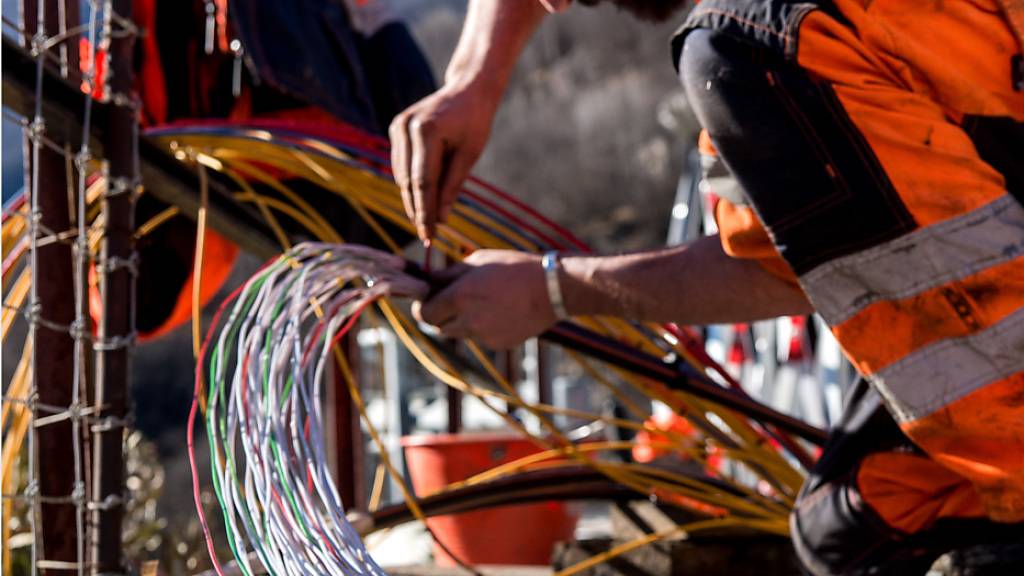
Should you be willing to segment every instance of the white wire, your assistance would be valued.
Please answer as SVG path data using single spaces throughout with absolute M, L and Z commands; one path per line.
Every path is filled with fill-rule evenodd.
M 89 248 L 86 232 L 86 178 L 88 170 L 90 130 L 93 98 L 86 93 L 83 115 L 81 146 L 79 150 L 76 223 L 78 231 L 74 249 L 74 302 L 75 306 L 74 355 L 72 394 L 72 406 L 79 406 L 83 384 L 82 372 L 85 367 L 86 345 L 85 288 L 84 281 Z M 72 423 L 72 441 L 74 457 L 74 489 L 79 496 L 75 501 L 75 513 L 77 548 L 77 573 L 81 576 L 85 573 L 85 517 L 84 501 L 86 492 L 83 472 L 84 462 L 82 451 L 81 422 L 76 418 Z M 96 13 L 98 8 L 96 0 L 89 1 L 88 41 L 93 42 L 96 29 Z M 95 74 L 97 53 L 93 53 L 84 75 L 86 81 L 91 88 Z
M 28 304 L 31 312 L 28 339 L 33 343 L 30 361 L 31 374 L 28 398 L 34 402 L 37 396 L 38 356 L 36 342 L 39 312 L 38 288 L 38 232 L 40 216 L 39 203 L 39 163 L 41 140 L 41 135 L 45 125 L 42 115 L 42 92 L 45 51 L 39 50 L 34 55 L 36 59 L 36 78 L 34 114 L 30 130 L 31 150 L 31 207 L 29 221 L 31 283 Z M 38 483 L 36 450 L 38 442 L 34 411 L 32 411 L 29 425 L 28 486 L 27 490 L 32 501 L 32 509 L 29 515 L 30 528 L 32 536 L 30 554 L 30 574 L 38 574 L 39 530 L 40 510 L 38 501 L 34 500 L 34 492 L 39 491 Z M 45 36 L 45 0 L 39 0 L 37 7 L 37 29 L 34 37 L 31 41 L 35 49 L 41 47 Z
M 299 245 L 245 285 L 218 336 L 216 352 L 211 357 L 212 378 L 207 420 L 211 425 L 213 470 L 221 487 L 221 502 L 242 571 L 252 573 L 247 551 L 251 549 L 271 574 L 383 575 L 345 516 L 345 511 L 328 468 L 320 402 L 332 359 L 332 341 L 352 315 L 375 299 L 392 294 L 422 295 L 427 286 L 401 273 L 403 259 L 361 247 L 308 243 Z M 234 350 L 227 349 L 230 338 L 235 338 Z

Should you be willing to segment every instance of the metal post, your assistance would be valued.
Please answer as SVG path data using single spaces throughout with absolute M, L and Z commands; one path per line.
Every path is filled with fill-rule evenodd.
M 134 34 L 118 33 L 111 36 L 109 66 L 111 73 L 107 87 L 112 97 L 104 148 L 109 165 L 108 190 L 103 207 L 105 222 L 99 265 L 103 312 L 97 344 L 97 369 L 95 401 L 99 408 L 96 423 L 93 427 L 93 478 L 91 523 L 94 527 L 91 550 L 91 562 L 95 574 L 120 573 L 124 571 L 121 539 L 124 504 L 124 471 L 123 446 L 129 398 L 128 372 L 129 368 L 128 347 L 134 339 L 134 276 L 136 272 L 133 236 L 134 195 L 137 177 L 136 148 L 137 129 L 135 108 L 131 104 Z M 104 4 L 104 27 L 114 25 L 123 29 L 131 17 L 132 0 L 114 0 Z
M 39 324 L 36 329 L 34 349 L 44 356 L 37 361 L 35 377 L 39 404 L 63 408 L 71 405 L 74 362 L 74 345 L 67 329 L 56 329 L 70 326 L 75 319 L 75 301 L 69 294 L 73 283 L 72 250 L 65 242 L 51 242 L 38 248 L 37 284 Z M 76 563 L 75 507 L 67 498 L 74 490 L 74 475 L 69 473 L 68 466 L 74 459 L 72 435 L 73 418 L 38 427 L 37 438 L 40 505 L 42 557 L 49 561 Z M 43 146 L 38 155 L 38 186 L 40 221 L 43 230 L 64 231 L 70 227 L 66 189 L 64 158 L 58 153 Z M 36 408 L 35 415 L 37 420 L 53 414 Z
M 447 418 L 447 432 L 450 434 L 456 434 L 462 431 L 462 424 L 463 412 L 462 408 L 463 394 L 460 390 L 450 386 L 445 386 L 446 390 Z M 458 350 L 459 342 L 454 340 L 444 342 L 444 346 L 450 355 L 455 356 Z M 449 267 L 455 264 L 456 260 L 449 256 L 445 256 L 445 268 Z
M 38 242 L 33 282 L 37 307 L 30 312 L 34 326 L 33 356 L 44 351 L 45 359 L 32 362 L 38 404 L 56 407 L 72 406 L 73 399 L 72 386 L 75 356 L 74 344 L 68 330 L 76 317 L 75 300 L 68 295 L 73 284 L 72 247 L 51 237 L 47 242 Z M 79 426 L 78 418 L 67 418 L 37 428 L 35 446 L 29 447 L 37 453 L 39 508 L 38 541 L 41 545 L 38 557 L 44 574 L 55 573 L 47 566 L 78 565 L 78 534 L 76 530 L 76 502 L 72 496 L 80 496 L 75 476 L 68 473 L 67 465 L 75 459 L 73 426 Z M 27 188 L 32 190 L 35 209 L 32 218 L 39 218 L 32 232 L 47 236 L 70 229 L 68 177 L 64 155 L 38 143 L 47 128 L 37 113 L 27 148 L 36 147 L 35 153 L 26 153 Z M 25 1 L 22 6 L 24 29 L 40 38 L 57 36 L 67 28 L 67 15 L 77 16 L 77 4 L 60 0 L 47 0 L 43 2 Z M 67 50 L 61 50 L 59 62 L 65 74 L 69 65 Z M 53 415 L 36 407 L 34 411 L 34 421 Z M 51 126 L 50 132 L 60 131 L 60 126 Z M 41 96 L 37 84 L 36 99 Z
M 462 392 L 455 388 L 450 386 L 446 386 L 447 411 L 448 415 L 447 422 L 447 431 L 451 434 L 456 434 L 461 432 L 462 424 L 462 400 L 463 396 Z
M 520 354 L 522 348 L 513 348 L 498 353 L 499 363 L 499 368 L 507 382 L 513 387 L 517 386 L 521 377 Z M 502 401 L 493 403 L 497 405 L 504 405 L 504 410 L 509 413 L 515 411 L 513 407 Z
M 412 431 L 412 418 L 409 410 L 407 392 L 409 388 L 408 382 L 403 377 L 403 354 L 395 334 L 388 330 L 381 330 L 383 356 L 381 360 L 384 367 L 384 388 L 387 401 L 387 432 L 384 442 L 390 458 L 403 477 L 408 477 L 408 469 L 400 439 Z M 389 494 L 400 494 L 400 488 L 392 478 Z
M 337 484 L 343 504 L 348 510 L 365 509 L 368 499 L 367 486 L 369 481 L 366 476 L 366 449 L 362 431 L 360 418 L 345 380 L 336 368 L 333 391 L 333 410 L 334 442 L 333 451 L 336 457 Z M 358 326 L 342 339 L 340 344 L 355 378 L 355 386 L 360 386 L 361 363 L 362 355 L 359 339 L 360 330 Z M 338 228 L 349 242 L 368 244 L 370 229 L 350 210 L 337 224 Z
M 550 348 L 544 343 L 538 339 L 534 339 L 536 347 L 536 367 L 538 394 L 538 403 L 550 405 L 552 401 L 551 373 L 553 368 L 550 361 Z
M 337 486 L 344 506 L 347 510 L 364 509 L 366 500 L 366 481 L 363 475 L 365 458 L 363 441 L 359 418 L 348 387 L 339 370 L 335 369 L 334 385 L 329 392 L 333 408 L 331 414 L 334 430 Z M 360 359 L 361 355 L 358 339 L 354 333 L 343 338 L 340 345 L 345 352 L 352 374 L 360 375 Z

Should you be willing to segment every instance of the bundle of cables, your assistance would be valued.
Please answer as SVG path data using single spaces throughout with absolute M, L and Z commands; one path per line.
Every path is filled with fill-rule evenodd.
M 464 345 L 475 363 L 471 377 L 465 359 L 439 346 L 382 293 L 364 316 L 376 323 L 387 323 L 414 358 L 436 379 L 478 400 L 544 451 L 447 487 L 444 494 L 519 473 L 580 465 L 646 497 L 693 512 L 700 520 L 638 539 L 631 544 L 563 571 L 566 575 L 652 541 L 710 528 L 738 527 L 788 535 L 787 513 L 803 480 L 802 468 L 812 462 L 806 443 L 758 419 L 608 362 L 605 358 L 566 353 L 592 380 L 615 397 L 629 414 L 625 418 L 526 401 L 494 365 L 493 359 L 469 340 Z M 343 200 L 394 255 L 404 255 L 404 243 L 415 235 L 389 171 L 387 142 L 350 130 L 267 120 L 240 124 L 175 125 L 150 131 L 181 160 L 223 174 L 237 187 L 236 200 L 254 205 L 288 250 L 289 237 L 284 228 L 297 226 L 321 242 L 344 243 L 342 235 L 299 190 L 320 189 Z M 505 248 L 536 252 L 550 249 L 586 252 L 586 246 L 527 205 L 476 179 L 468 180 L 447 222 L 440 226 L 433 246 L 453 262 L 479 248 Z M 656 359 L 674 355 L 695 377 L 743 398 L 743 390 L 707 356 L 691 333 L 673 326 L 635 323 L 618 318 L 576 318 L 569 324 L 604 339 L 590 348 L 624 356 L 638 352 Z M 279 531 L 289 529 L 294 534 L 274 536 L 294 546 L 281 552 L 304 562 L 333 557 L 326 543 L 317 540 L 323 513 L 293 505 L 283 482 L 280 487 L 281 504 L 244 492 L 228 492 L 223 483 L 239 465 L 226 447 L 215 450 L 211 464 L 221 504 L 229 516 L 242 502 L 262 502 L 282 515 Z M 682 455 L 700 471 L 697 475 L 634 462 L 624 462 L 610 456 L 630 447 L 629 441 L 574 443 L 558 428 L 551 417 L 561 415 L 632 431 L 648 432 L 661 440 L 661 448 Z M 378 444 L 384 465 L 402 492 L 412 519 L 425 518 L 418 499 L 389 460 L 373 423 L 368 419 L 359 386 L 340 351 L 333 359 L 373 441 Z M 369 292 L 348 302 L 331 315 L 331 305 L 309 300 L 309 295 L 280 292 L 264 305 L 287 310 L 286 302 L 301 302 L 326 314 L 323 332 L 335 325 L 332 337 L 353 324 L 355 311 L 368 302 Z M 630 388 L 683 414 L 697 431 L 697 439 L 653 425 L 650 409 L 632 400 Z M 196 410 L 204 397 L 212 404 L 224 392 L 215 364 L 227 358 L 211 356 L 210 394 L 204 394 L 205 378 L 198 372 Z M 291 371 L 312 369 L 304 360 L 303 341 L 295 337 L 292 363 L 274 369 Z M 239 565 L 247 562 L 236 521 L 227 522 Z M 227 439 L 228 423 L 220 417 L 206 418 L 211 437 Z M 508 411 L 521 410 L 540 422 L 540 432 L 532 433 Z M 252 416 L 271 420 L 262 424 L 264 431 L 285 425 L 275 423 L 283 414 L 264 411 Z M 254 361 L 251 354 L 236 370 L 244 378 L 254 379 Z M 295 431 L 288 438 L 297 443 L 294 454 L 310 454 L 308 447 Z M 294 565 L 267 566 L 273 573 L 290 573 Z M 307 489 L 322 470 L 305 471 Z M 322 333 L 313 337 L 323 355 L 326 342 Z M 268 552 L 266 540 L 251 543 L 254 550 Z M 287 402 L 316 401 L 311 390 L 306 400 L 293 395 Z M 262 460 L 248 459 L 245 466 L 272 466 Z M 281 376 L 295 385 L 300 375 L 290 373 Z M 241 504 L 254 522 L 263 517 Z M 313 406 L 303 406 L 302 415 L 316 415 Z M 256 323 L 254 318 L 233 318 L 230 322 Z M 267 342 L 279 342 L 264 329 L 261 333 Z M 300 555 L 296 543 L 314 547 Z M 263 354 L 267 363 L 284 355 Z M 290 491 L 302 477 L 289 479 Z M 288 426 L 300 426 L 294 413 Z M 252 282 L 244 290 L 258 295 Z M 235 357 L 246 358 L 243 347 Z
M 320 408 L 325 374 L 330 372 L 333 346 L 349 331 L 363 309 L 383 295 L 423 297 L 427 285 L 401 273 L 404 262 L 401 258 L 356 246 L 303 243 L 272 262 L 244 284 L 209 353 L 209 383 L 206 420 L 214 470 L 214 487 L 224 510 L 228 539 L 245 575 L 253 574 L 243 535 L 263 565 L 273 574 L 382 574 L 364 548 L 361 539 L 346 520 L 340 498 L 328 468 Z
M 227 539 L 243 572 L 258 572 L 250 552 L 273 574 L 379 572 L 346 520 L 325 463 L 319 404 L 325 365 L 334 363 L 388 471 L 401 491 L 410 518 L 424 520 L 424 510 L 387 455 L 344 354 L 332 351 L 331 343 L 356 324 L 360 312 L 367 323 L 387 324 L 417 361 L 436 379 L 475 398 L 543 451 L 447 487 L 438 496 L 526 473 L 575 466 L 585 468 L 640 495 L 695 513 L 700 520 L 644 537 L 563 571 L 567 575 L 656 540 L 709 528 L 742 527 L 786 536 L 788 512 L 810 463 L 809 444 L 754 417 L 598 358 L 565 350 L 565 356 L 625 409 L 625 418 L 526 401 L 494 365 L 493 358 L 468 341 L 463 346 L 475 364 L 470 375 L 465 361 L 424 334 L 388 296 L 422 294 L 423 286 L 402 273 L 406 241 L 415 235 L 389 171 L 387 141 L 344 127 L 285 121 L 253 121 L 245 124 L 223 123 L 180 124 L 151 130 L 147 134 L 201 173 L 217 171 L 234 187 L 236 201 L 254 206 L 286 251 L 236 292 L 237 301 L 223 326 L 214 321 L 204 360 L 198 363 L 193 419 L 205 405 L 214 485 L 224 514 Z M 521 201 L 477 179 L 470 179 L 434 242 L 435 249 L 453 262 L 480 248 L 588 251 L 583 242 Z M 744 391 L 710 358 L 687 329 L 611 318 L 575 318 L 570 325 L 605 339 L 591 347 L 624 357 L 638 352 L 655 359 L 673 356 L 694 375 L 740 398 Z M 625 441 L 573 442 L 552 421 L 560 415 L 657 437 L 660 450 L 684 456 L 701 473 L 693 474 L 614 458 L 631 444 Z M 26 209 L 17 201 L 5 207 L 3 227 L 4 340 L 27 292 L 28 275 L 23 263 Z M 306 194 L 312 189 L 336 198 L 364 223 L 391 255 L 340 246 L 346 239 Z M 12 492 L 10 469 L 21 450 L 29 413 L 15 401 L 29 375 L 20 366 L 14 382 L 4 393 L 4 493 Z M 636 394 L 661 402 L 690 421 L 697 435 L 684 435 L 654 425 L 649 404 L 635 402 Z M 90 246 L 98 245 L 95 204 L 105 184 L 100 178 L 89 181 Z M 179 208 L 172 206 L 140 225 L 138 235 L 160 228 Z M 542 430 L 532 433 L 509 410 L 531 415 Z M 324 244 L 291 245 L 297 231 Z M 196 505 L 202 516 L 199 473 L 195 470 Z M 207 536 L 214 567 L 221 570 L 208 528 Z M 197 242 L 202 247 L 204 228 L 201 214 Z M 202 267 L 202 249 L 194 265 Z

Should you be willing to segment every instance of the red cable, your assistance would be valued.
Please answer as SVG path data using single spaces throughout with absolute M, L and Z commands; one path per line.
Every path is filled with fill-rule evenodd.
M 26 194 L 23 192 L 18 195 L 2 213 L 2 221 L 5 222 L 26 202 Z
M 211 561 L 218 576 L 225 576 L 217 556 L 213 538 L 202 503 L 198 467 L 197 468 L 194 439 L 195 422 L 199 406 L 199 398 L 205 388 L 204 383 L 203 372 L 207 351 L 215 331 L 225 310 L 236 299 L 248 283 L 244 283 L 238 287 L 222 302 L 214 316 L 200 351 L 195 370 L 195 384 L 192 403 L 188 417 L 187 442 L 189 461 L 191 471 L 194 503 L 197 511 Z M 365 308 L 376 299 L 365 302 L 359 307 L 346 322 L 338 333 L 332 340 L 331 347 L 349 332 Z M 289 510 L 284 506 L 277 491 L 272 488 L 272 496 L 284 513 L 290 515 Z M 274 258 L 265 263 L 254 275 L 254 276 L 278 259 Z M 323 534 L 317 525 L 316 530 L 323 538 Z M 338 555 L 336 551 L 329 545 L 333 554 Z M 245 370 L 247 363 L 243 363 L 243 370 Z M 248 404 L 244 403 L 247 411 Z
M 193 497 L 211 560 L 218 576 L 224 576 L 223 570 L 219 562 L 201 499 L 201 491 L 195 453 L 194 440 L 195 421 L 199 406 L 199 398 L 205 388 L 202 373 L 207 350 L 215 330 L 224 311 L 230 303 L 236 299 L 246 285 L 244 282 L 230 294 L 221 305 L 215 315 L 209 328 L 198 358 L 195 370 L 195 383 L 192 403 L 188 419 L 187 438 L 189 461 L 192 475 Z
M 469 181 L 482 187 L 493 194 L 512 204 L 527 214 L 549 227 L 564 238 L 575 247 L 585 253 L 590 253 L 591 249 L 568 230 L 547 218 L 521 200 L 476 177 L 470 176 Z
M 0 272 L 0 277 L 6 278 L 10 269 L 20 258 L 27 249 L 29 245 L 29 236 L 23 236 L 3 261 L 2 268 L 2 272 Z

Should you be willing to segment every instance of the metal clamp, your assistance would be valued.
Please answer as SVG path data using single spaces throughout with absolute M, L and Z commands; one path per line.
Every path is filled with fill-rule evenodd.
M 69 325 L 62 324 L 48 320 L 42 317 L 41 310 L 41 304 L 36 301 L 24 314 L 30 325 L 40 326 L 55 332 L 66 332 L 70 334 L 72 327 Z
M 139 184 L 138 179 L 130 179 L 126 177 L 116 177 L 108 179 L 108 186 L 104 196 L 108 198 L 128 192 L 134 191 Z
M 130 427 L 131 423 L 130 418 L 122 418 L 114 416 L 108 416 L 101 419 L 95 424 L 90 427 L 90 432 L 99 433 L 108 432 L 118 428 L 125 428 Z
M 115 494 L 109 494 L 101 501 L 91 501 L 87 503 L 87 509 L 91 511 L 107 511 L 113 508 L 124 504 L 124 499 L 122 496 Z
M 91 334 L 87 327 L 87 322 L 82 318 L 77 318 L 69 325 L 69 333 L 74 340 L 87 340 L 91 338 Z
M 95 341 L 93 348 L 97 351 L 111 351 L 131 347 L 135 342 L 137 338 L 137 332 L 132 332 L 131 334 L 115 336 Z
M 26 126 L 27 134 L 30 140 L 34 142 L 38 142 L 42 140 L 42 136 L 46 133 L 46 126 L 45 121 L 41 116 L 37 116 L 30 122 Z
M 138 268 L 140 260 L 138 252 L 133 251 L 128 258 L 117 256 L 111 256 L 100 261 L 100 269 L 105 272 L 112 273 L 120 269 L 127 269 L 130 274 L 137 277 L 139 273 Z
M 43 232 L 47 233 L 45 236 L 37 237 L 36 246 L 38 248 L 46 247 L 52 244 L 72 244 L 70 241 L 78 236 L 77 230 L 71 229 L 60 232 L 50 233 L 46 226 L 39 224 L 38 226 Z
M 74 161 L 76 168 L 81 172 L 88 170 L 88 164 L 92 159 L 92 155 L 87 143 L 85 143 L 74 157 Z
M 74 485 L 71 495 L 71 499 L 75 504 L 77 506 L 85 503 L 86 493 L 85 484 L 81 481 L 77 481 Z
M 47 51 L 46 46 L 48 38 L 41 28 L 31 37 L 30 48 L 30 55 L 34 58 L 41 58 Z

